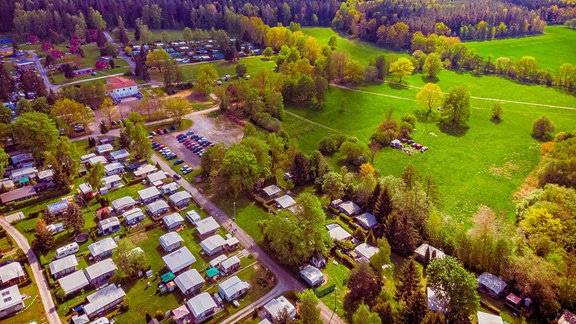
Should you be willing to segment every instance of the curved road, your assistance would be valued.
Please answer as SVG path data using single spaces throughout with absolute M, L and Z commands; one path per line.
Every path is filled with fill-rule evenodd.
M 47 279 L 42 271 L 42 268 L 36 255 L 31 248 L 26 238 L 11 225 L 6 221 L 5 217 L 0 217 L 0 225 L 4 228 L 26 255 L 32 271 L 34 279 L 37 285 L 44 308 L 46 316 L 50 324 L 60 324 L 62 323 L 57 313 L 49 288 Z

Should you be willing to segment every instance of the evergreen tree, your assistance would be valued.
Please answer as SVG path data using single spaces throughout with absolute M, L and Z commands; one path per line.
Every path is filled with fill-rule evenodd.
M 43 254 L 47 253 L 52 247 L 54 243 L 54 239 L 52 234 L 48 230 L 46 224 L 44 220 L 38 217 L 37 221 L 37 225 L 35 228 L 34 240 L 32 243 L 32 247 L 37 250 Z
M 394 322 L 395 314 L 391 305 L 390 302 L 386 301 L 379 301 L 373 308 L 372 310 L 378 314 L 382 322 L 382 324 L 394 324 Z
M 0 101 L 4 101 L 4 102 L 8 101 L 10 96 L 15 90 L 15 82 L 4 65 L 4 63 L 0 63 Z
M 96 42 L 98 47 L 101 48 L 106 44 L 107 40 L 107 39 L 105 35 L 103 30 L 99 29 L 97 32 L 97 37 Z
M 82 210 L 79 206 L 72 202 L 69 206 L 65 214 L 65 223 L 68 228 L 73 228 L 75 234 L 81 231 L 85 224 L 85 219 Z
M 401 271 L 400 279 L 396 287 L 396 293 L 395 298 L 403 307 L 403 308 L 400 314 L 403 323 L 419 323 L 424 318 L 427 307 L 426 303 L 427 303 L 425 294 L 421 285 L 421 278 L 420 273 L 415 264 L 414 257 L 410 257 L 404 264 Z
M 43 212 L 43 217 L 46 223 L 50 224 L 55 222 L 57 220 L 56 216 L 52 214 L 50 210 L 46 207 Z
M 374 270 L 368 263 L 361 263 L 357 267 L 352 270 L 347 284 L 349 291 L 344 300 L 344 309 L 349 316 L 355 312 L 359 304 L 363 302 L 370 306 L 374 305 L 383 285 L 381 276 L 377 273 Z
M 386 222 L 385 231 L 385 235 L 392 248 L 401 255 L 407 256 L 411 254 L 417 246 L 418 240 L 419 240 L 418 233 L 411 219 L 405 213 L 393 211 L 389 216 Z
M 374 212 L 374 208 L 379 197 L 382 191 L 381 183 L 378 181 L 374 190 L 371 196 L 368 200 L 367 205 L 367 207 L 366 207 L 368 211 Z
M 293 181 L 296 186 L 305 184 L 308 180 L 309 168 L 309 164 L 306 158 L 303 153 L 299 152 L 295 154 L 291 169 L 291 173 L 293 177 Z
M 389 215 L 392 212 L 393 208 L 390 192 L 388 186 L 384 186 L 379 195 L 376 201 L 372 210 L 372 213 L 375 217 L 379 224 L 385 224 Z

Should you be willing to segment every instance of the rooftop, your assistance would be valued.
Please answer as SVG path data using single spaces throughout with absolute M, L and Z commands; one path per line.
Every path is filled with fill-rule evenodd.
M 66 276 L 58 280 L 59 284 L 62 289 L 66 294 L 76 291 L 85 287 L 89 284 L 85 274 L 82 270 L 78 270 L 73 273 Z
M 119 219 L 116 217 L 110 217 L 99 222 L 98 225 L 102 230 L 104 230 L 111 227 L 118 226 L 120 225 Z
M 366 244 L 368 243 L 362 243 L 355 247 L 354 250 L 357 253 L 367 260 L 369 260 L 374 254 L 378 253 L 379 248 Z
M 477 314 L 478 320 L 477 324 L 502 324 L 504 323 L 501 317 L 500 316 L 478 311 Z
M 20 293 L 19 289 L 17 285 L 14 285 L 2 290 L 0 290 L 0 310 L 4 310 L 12 307 L 21 303 L 22 303 L 22 297 Z
M 283 209 L 288 208 L 296 204 L 296 202 L 292 197 L 288 195 L 285 195 L 276 199 L 275 198 L 276 203 Z
M 270 197 L 274 195 L 278 194 L 282 191 L 281 190 L 278 186 L 274 185 L 269 185 L 271 186 L 264 187 L 262 190 L 266 195 Z
M 337 223 L 334 223 L 326 225 L 326 227 L 332 239 L 336 240 L 341 241 L 345 240 L 351 237 L 351 234 L 349 233 Z
M 240 263 L 240 259 L 236 256 L 232 256 L 232 257 L 226 259 L 222 261 L 221 262 L 220 264 L 223 269 L 227 269 L 232 266 L 237 264 Z
M 219 283 L 219 291 L 223 293 L 226 297 L 230 297 L 235 295 L 237 293 L 247 289 L 250 288 L 250 284 L 244 281 L 240 280 L 238 276 L 233 276 Z
M 129 205 L 133 205 L 136 203 L 135 201 L 132 197 L 128 196 L 124 196 L 124 197 L 114 200 L 111 204 L 114 209 L 122 208 L 123 207 Z
M 176 232 L 167 232 L 169 233 L 163 235 L 159 237 L 160 244 L 164 247 L 168 247 L 172 245 L 180 242 L 184 242 L 184 241 L 180 235 Z
M 166 226 L 171 227 L 179 223 L 182 223 L 184 220 L 182 216 L 178 213 L 173 213 L 164 217 L 163 220 Z
M 176 277 L 174 281 L 180 290 L 183 292 L 187 291 L 189 289 L 201 284 L 206 283 L 204 279 L 196 269 L 193 269 L 186 271 Z
M 107 172 L 111 172 L 118 169 L 124 169 L 125 167 L 121 163 L 115 162 L 113 163 L 111 163 L 104 166 L 105 171 Z
M 484 272 L 477 279 L 479 283 L 487 288 L 497 295 L 499 295 L 504 290 L 507 285 L 503 280 L 496 276 L 490 273 L 486 272 Z
M 155 187 L 148 187 L 144 189 L 138 191 L 138 196 L 139 194 L 140 199 L 145 200 L 153 197 L 157 197 L 161 195 L 160 191 Z
M 88 304 L 84 305 L 84 309 L 87 314 L 93 314 L 107 305 L 117 300 L 122 298 L 126 295 L 122 288 L 118 287 L 114 284 L 111 284 L 88 296 L 87 295 Z
M 59 272 L 72 267 L 75 267 L 79 264 L 75 255 L 70 255 L 63 258 L 54 260 L 49 264 L 50 272 L 53 275 Z
M 209 293 L 204 292 L 192 298 L 186 303 L 188 307 L 192 313 L 195 318 L 202 314 L 208 311 L 217 307 L 216 303 L 212 298 Z
M 366 212 L 362 214 L 355 217 L 356 221 L 361 224 L 364 228 L 371 228 L 377 225 L 377 222 L 375 218 L 371 213 Z
M 355 203 L 351 201 L 345 201 L 347 202 L 343 202 L 337 206 L 339 208 L 344 211 L 349 215 L 354 215 L 360 212 L 361 210 L 361 208 Z
M 96 150 L 98 153 L 102 153 L 109 152 L 113 150 L 113 146 L 110 144 L 101 144 L 103 145 L 98 145 L 96 146 Z
M 91 252 L 92 256 L 99 256 L 99 255 L 115 249 L 117 247 L 116 243 L 112 238 L 108 237 L 104 239 L 93 243 L 88 246 L 89 251 Z
M 212 216 L 206 218 L 196 222 L 197 229 L 199 234 L 202 235 L 218 230 L 220 226 L 219 225 Z
M 130 155 L 128 151 L 124 149 L 119 150 L 115 151 L 114 151 L 110 153 L 110 157 L 115 160 L 124 159 L 129 157 Z
M 116 270 L 117 268 L 116 264 L 111 260 L 113 259 L 108 258 L 89 266 L 85 269 L 86 276 L 90 280 L 97 278 L 102 275 L 112 271 Z
M 137 86 L 137 83 L 135 81 L 131 80 L 121 77 L 113 77 L 107 79 L 107 83 L 105 85 L 105 90 L 108 91 L 123 88 L 134 86 Z
M 222 236 L 218 235 L 213 235 L 203 240 L 200 244 L 203 250 L 210 254 L 216 249 L 225 245 L 227 243 L 226 242 Z
M 279 296 L 278 298 L 270 300 L 264 307 L 267 312 L 274 318 L 272 319 L 278 319 L 280 314 L 285 310 L 293 319 L 296 311 L 294 306 L 283 296 Z
M 313 266 L 309 265 L 306 265 L 301 271 L 300 269 L 300 274 L 309 284 L 314 285 L 324 280 L 324 274 L 317 268 Z
M 195 257 L 193 255 L 187 247 L 183 247 L 179 249 L 163 257 L 162 257 L 168 269 L 173 272 L 176 273 L 192 264 L 196 261 Z
M 146 207 L 148 210 L 149 211 L 154 214 L 159 211 L 163 209 L 168 209 L 169 207 L 165 200 L 158 200 L 154 202 L 147 205 Z
M 179 191 L 169 196 L 169 200 L 173 203 L 177 203 L 185 199 L 190 199 L 191 197 L 191 195 L 186 191 Z
M 19 262 L 10 262 L 12 263 L 8 263 L 0 268 L 0 282 L 4 283 L 14 279 L 16 279 L 22 276 L 23 276 L 27 275 L 22 266 Z

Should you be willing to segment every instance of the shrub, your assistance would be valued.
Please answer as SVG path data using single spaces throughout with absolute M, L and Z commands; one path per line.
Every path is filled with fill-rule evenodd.
M 324 138 L 320 143 L 319 142 L 318 149 L 322 154 L 331 156 L 333 154 L 338 151 L 339 147 L 339 144 L 337 139 L 332 136 Z
M 157 310 L 154 317 L 159 321 L 162 321 L 164 318 L 165 317 L 164 312 L 160 311 L 162 310 Z
M 123 313 L 128 311 L 130 307 L 129 308 L 129 303 L 127 299 L 124 299 L 121 304 L 120 309 L 121 313 L 122 311 Z

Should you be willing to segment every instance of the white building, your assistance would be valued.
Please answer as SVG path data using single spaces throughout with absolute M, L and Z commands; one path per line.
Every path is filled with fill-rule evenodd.
M 105 91 L 106 95 L 110 96 L 115 99 L 119 99 L 136 95 L 138 92 L 138 88 L 137 83 L 133 81 L 122 77 L 114 77 L 107 79 L 105 86 Z

